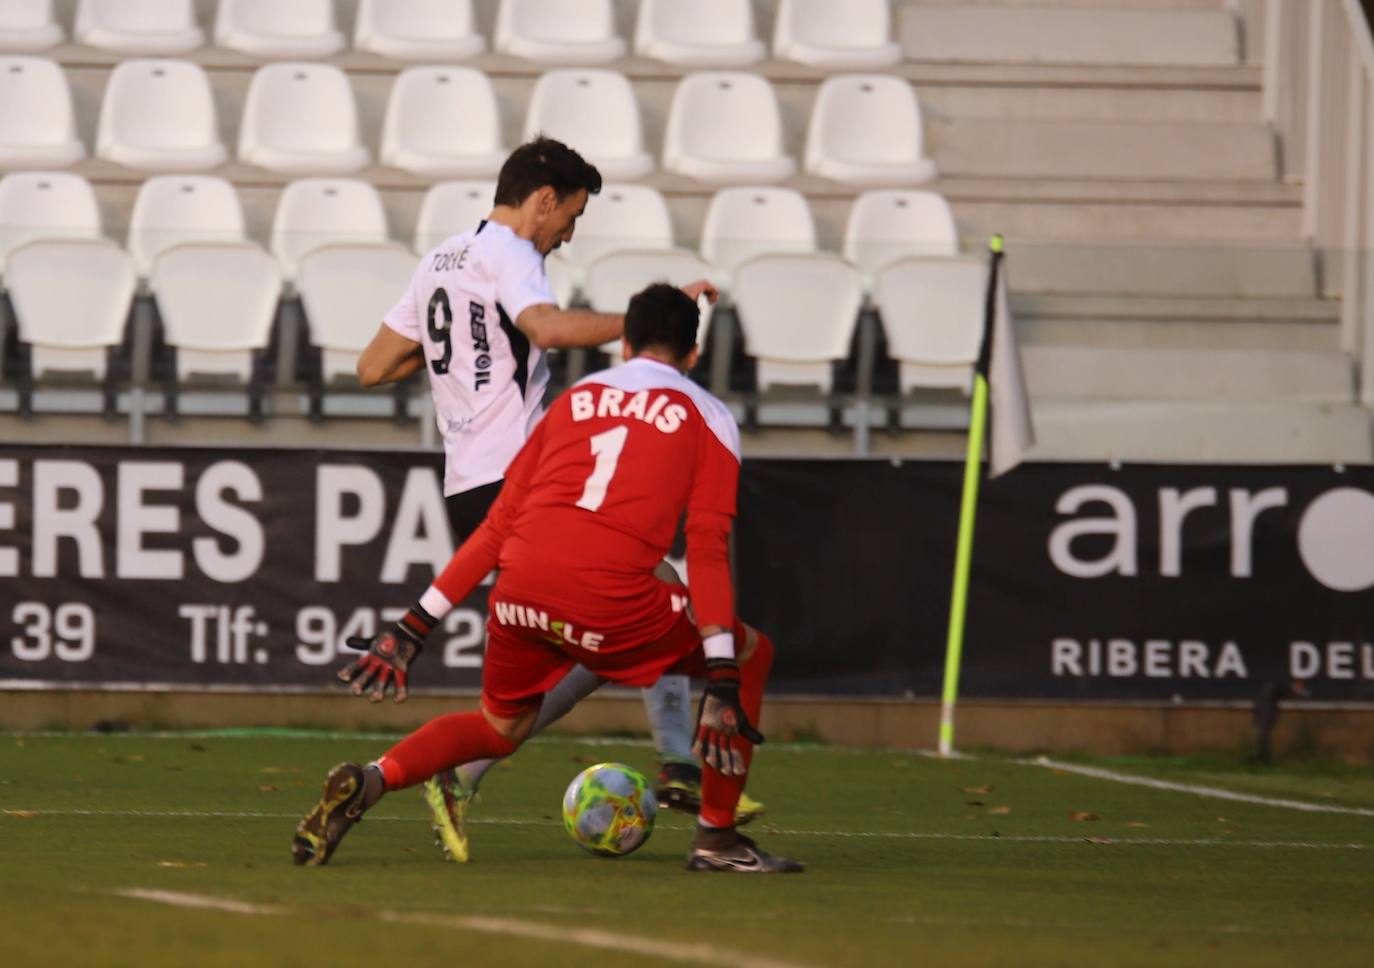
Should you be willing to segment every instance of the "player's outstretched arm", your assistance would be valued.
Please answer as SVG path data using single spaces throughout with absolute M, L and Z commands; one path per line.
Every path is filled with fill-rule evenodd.
M 401 335 L 384 323 L 360 356 L 356 368 L 358 379 L 363 386 L 373 386 L 403 380 L 423 367 L 424 363 L 423 351 L 420 344 Z

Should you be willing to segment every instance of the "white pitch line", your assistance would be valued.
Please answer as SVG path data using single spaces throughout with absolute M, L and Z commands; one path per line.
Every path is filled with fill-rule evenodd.
M 770 834 L 802 837 L 895 840 L 1020 843 L 1039 844 L 1083 844 L 1117 846 L 1166 846 L 1239 847 L 1269 849 L 1351 850 L 1374 850 L 1374 842 L 1332 842 L 1228 839 L 1224 838 L 1171 838 L 1046 835 L 963 834 L 933 831 L 856 831 L 789 829 L 763 824 L 761 828 Z M 0 809 L 0 820 L 7 815 L 28 818 L 43 816 L 118 816 L 139 818 L 248 819 L 297 820 L 300 814 L 291 813 L 208 811 L 100 810 L 78 809 L 47 810 L 43 809 L 26 810 Z M 469 825 L 562 827 L 562 822 L 498 818 L 468 819 Z M 369 815 L 368 820 L 419 824 L 425 821 L 420 818 L 389 815 Z M 691 831 L 692 826 L 664 825 L 660 829 L 681 832 Z
M 1242 793 L 1221 788 L 1175 782 L 1054 760 L 1044 756 L 1033 759 L 1016 761 L 1023 764 L 1055 769 L 1102 780 L 1206 797 L 1308 812 L 1374 817 L 1374 809 L 1316 803 Z
M 379 910 L 375 917 L 384 922 L 464 930 L 617 951 L 628 951 L 668 961 L 748 968 L 805 968 L 795 963 L 752 956 L 702 943 L 666 942 L 625 933 L 563 926 L 516 918 L 478 915 L 447 915 Z M 185 908 L 264 916 L 287 916 L 294 912 L 283 907 L 254 904 L 233 899 L 175 891 L 129 888 L 113 892 L 118 896 Z
M 259 915 L 279 915 L 287 913 L 285 909 L 276 906 L 258 905 L 232 899 L 174 891 L 134 888 L 118 890 L 114 892 L 117 896 L 144 900 L 186 908 L 222 911 L 232 913 Z

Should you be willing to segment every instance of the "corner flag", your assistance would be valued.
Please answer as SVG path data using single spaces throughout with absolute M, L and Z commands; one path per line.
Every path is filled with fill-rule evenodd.
M 1029 402 L 1008 301 L 1002 236 L 997 235 L 990 242 L 991 255 L 980 352 L 975 367 L 968 440 L 948 632 L 939 735 L 939 755 L 949 756 L 953 749 L 953 715 L 957 699 L 981 461 L 990 395 L 992 399 L 992 428 L 989 452 L 989 476 L 996 477 L 1018 465 L 1034 442 Z

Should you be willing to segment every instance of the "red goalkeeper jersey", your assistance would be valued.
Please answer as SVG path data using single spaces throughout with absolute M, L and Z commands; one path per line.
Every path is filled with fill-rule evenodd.
M 659 600 L 662 592 L 651 572 L 667 552 L 685 511 L 689 589 L 699 625 L 733 627 L 734 606 L 728 561 L 728 537 L 735 512 L 739 469 L 738 425 L 723 403 L 668 365 L 638 357 L 623 366 L 589 375 L 558 398 L 511 464 L 501 492 L 483 524 L 463 546 L 434 585 L 452 602 L 459 601 L 499 562 L 501 593 L 510 597 L 567 609 L 589 621 L 612 623 L 632 617 Z

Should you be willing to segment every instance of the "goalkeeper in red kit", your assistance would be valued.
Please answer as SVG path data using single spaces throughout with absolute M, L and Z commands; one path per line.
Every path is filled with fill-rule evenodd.
M 345 762 L 329 773 L 321 800 L 298 826 L 292 847 L 296 864 L 325 864 L 350 828 L 386 793 L 422 783 L 437 772 L 474 760 L 510 756 L 531 733 L 545 692 L 577 663 L 618 685 L 646 686 L 669 672 L 707 680 L 698 715 L 696 744 L 705 762 L 700 813 L 687 864 L 688 871 L 800 872 L 802 864 L 765 853 L 735 829 L 735 806 L 744 788 L 754 745 L 764 740 L 755 727 L 774 650 L 771 640 L 736 619 L 727 545 L 735 512 L 739 470 L 739 429 L 724 404 L 684 376 L 696 361 L 697 303 L 670 285 L 652 285 L 632 299 L 625 320 L 626 365 L 588 376 L 558 397 L 510 466 L 501 493 L 484 521 L 400 623 L 375 637 L 360 667 L 370 675 L 401 680 L 429 631 L 491 571 L 501 569 L 491 593 L 480 710 L 434 718 L 365 767 Z M 685 511 L 691 611 L 683 588 L 654 575 Z

